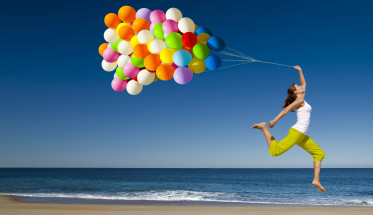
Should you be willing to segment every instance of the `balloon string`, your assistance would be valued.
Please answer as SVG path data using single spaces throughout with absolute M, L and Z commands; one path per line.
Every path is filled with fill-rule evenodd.
M 251 60 L 253 59 L 249 58 L 238 55 L 227 52 L 222 51 L 217 53 L 230 56 L 237 57 L 243 59 Z
M 230 60 L 224 59 L 221 61 L 241 61 L 248 62 L 250 60 Z
M 237 66 L 247 64 L 252 62 L 247 61 L 247 62 L 237 64 L 223 67 L 221 67 L 215 70 L 217 70 L 224 69 Z M 211 71 L 216 71 L 214 70 L 208 70 Z
M 258 60 L 254 59 L 254 62 L 259 62 L 264 63 L 277 65 L 289 67 L 294 67 L 292 66 L 291 66 L 283 64 L 276 63 L 263 61 Z
M 230 47 L 226 46 L 226 48 L 242 56 L 248 58 L 246 57 L 252 58 L 243 53 Z

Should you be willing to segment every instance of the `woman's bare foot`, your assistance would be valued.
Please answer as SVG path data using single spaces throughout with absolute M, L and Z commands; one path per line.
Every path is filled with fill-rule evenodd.
M 315 179 L 312 183 L 319 191 L 324 192 L 326 191 L 319 181 L 315 181 Z
M 264 123 L 254 124 L 256 125 L 252 126 L 251 130 L 252 129 L 256 128 L 261 130 L 265 128 L 266 126 L 266 122 L 262 122 Z

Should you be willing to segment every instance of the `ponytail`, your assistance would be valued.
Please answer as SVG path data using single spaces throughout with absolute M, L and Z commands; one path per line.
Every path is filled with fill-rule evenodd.
M 295 83 L 293 84 L 288 88 L 288 92 L 287 92 L 288 94 L 286 98 L 283 106 L 281 107 L 284 108 L 285 108 L 295 101 L 297 98 L 296 94 L 293 92 L 296 90 L 295 85 Z M 293 112 L 294 112 L 294 110 L 290 110 Z

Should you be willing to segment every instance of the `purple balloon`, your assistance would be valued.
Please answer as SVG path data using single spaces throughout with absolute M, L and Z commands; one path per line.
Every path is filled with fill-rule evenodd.
M 175 81 L 179 84 L 185 84 L 191 81 L 191 80 L 193 76 L 193 72 L 187 67 L 179 67 L 174 71 L 174 75 L 173 77 Z
M 143 8 L 139 9 L 136 13 L 136 19 L 141 18 L 143 18 L 150 22 L 151 22 L 150 19 L 151 10 L 147 8 Z
M 156 24 L 166 21 L 166 16 L 164 12 L 160 10 L 156 10 L 152 11 L 150 15 L 150 19 L 152 23 Z
M 103 56 L 104 60 L 110 63 L 116 62 L 120 55 L 121 54 L 117 52 L 112 49 L 111 46 L 108 46 L 103 53 Z
M 155 24 L 153 22 L 150 26 L 150 32 L 154 35 L 153 31 Z
M 179 31 L 178 27 L 178 23 L 176 21 L 172 20 L 168 20 L 164 21 L 162 25 L 162 30 L 163 28 L 164 33 L 168 34 L 173 32 L 177 32 Z
M 112 81 L 111 83 L 112 89 L 118 92 L 125 90 L 126 87 L 128 82 L 127 80 L 123 80 L 117 77 L 115 77 Z
M 124 67 L 123 69 L 123 73 L 126 77 L 131 78 L 133 78 L 137 76 L 140 71 L 140 68 L 136 67 L 131 63 L 127 63 Z

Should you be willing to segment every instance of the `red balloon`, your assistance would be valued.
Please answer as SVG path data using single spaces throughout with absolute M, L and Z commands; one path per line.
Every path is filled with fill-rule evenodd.
M 197 37 L 194 33 L 190 32 L 186 32 L 188 33 L 183 34 L 182 39 L 182 43 L 183 43 L 185 47 L 191 48 L 195 45 L 197 44 Z
M 133 78 L 133 80 L 138 81 L 137 78 L 137 76 Z

